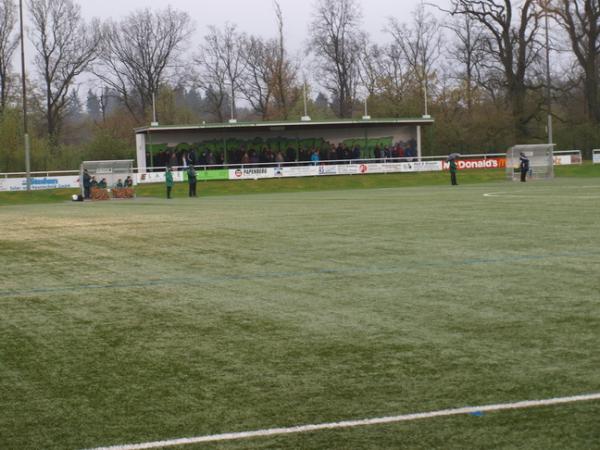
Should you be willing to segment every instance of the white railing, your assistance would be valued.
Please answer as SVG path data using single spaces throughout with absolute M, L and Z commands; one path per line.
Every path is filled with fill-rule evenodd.
M 316 164 L 312 161 L 285 161 L 287 162 L 249 163 L 242 164 L 238 163 L 203 165 L 195 165 L 194 167 L 198 170 L 252 168 L 251 167 L 306 166 Z M 417 157 L 398 157 L 396 158 L 368 158 L 333 160 L 319 160 L 317 164 L 331 165 L 338 164 L 387 163 L 408 162 L 417 161 Z M 40 171 L 30 172 L 31 177 L 74 176 L 79 176 L 79 170 L 61 170 L 59 171 Z M 566 156 L 571 155 L 571 164 L 581 164 L 583 160 L 581 150 L 562 150 L 553 152 L 556 157 Z M 485 154 L 464 154 L 461 158 L 468 159 L 483 159 L 505 157 L 506 153 L 487 153 Z M 19 178 L 26 177 L 26 172 L 8 172 L 4 173 L 0 173 L 0 178 Z M 421 160 L 427 161 L 446 160 L 448 155 L 437 155 L 433 156 L 422 156 Z M 165 166 L 146 167 L 146 172 L 161 172 L 165 170 Z M 594 162 L 600 163 L 600 149 L 594 150 Z M 185 170 L 188 166 L 170 166 L 175 170 Z M 138 168 L 134 168 L 134 173 L 139 173 Z

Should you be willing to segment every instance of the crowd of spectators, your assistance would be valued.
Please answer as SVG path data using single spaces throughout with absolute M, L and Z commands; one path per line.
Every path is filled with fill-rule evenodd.
M 290 146 L 285 150 L 273 150 L 266 146 L 259 148 L 252 147 L 247 149 L 243 147 L 227 151 L 227 164 L 235 166 L 253 164 L 281 165 L 286 163 L 307 161 L 314 164 L 319 163 L 321 164 L 370 160 L 377 162 L 402 159 L 411 160 L 416 157 L 415 141 L 408 141 L 389 146 L 382 146 L 378 145 L 364 149 L 359 145 L 350 146 L 340 143 L 336 145 L 330 144 L 323 149 L 314 147 L 296 149 Z M 206 149 L 198 149 L 193 147 L 184 149 L 167 148 L 152 155 L 147 153 L 148 163 L 150 167 L 162 168 L 166 167 L 209 166 L 223 166 L 225 161 L 223 152 Z

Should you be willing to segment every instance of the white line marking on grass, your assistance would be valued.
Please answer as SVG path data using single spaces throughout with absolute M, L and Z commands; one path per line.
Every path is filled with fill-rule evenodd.
M 315 431 L 329 429 L 348 428 L 373 425 L 394 423 L 439 417 L 468 414 L 482 412 L 520 409 L 593 400 L 600 400 L 600 393 L 589 394 L 540 400 L 534 400 L 509 403 L 459 408 L 376 418 L 296 426 L 284 428 L 275 428 L 241 432 L 218 434 L 134 444 L 119 445 L 95 448 L 90 450 L 135 450 L 161 448 L 207 442 L 237 440 L 250 438 L 290 434 Z
M 572 195 L 566 194 L 558 195 L 556 194 L 546 195 L 546 193 L 542 191 L 533 191 L 527 192 L 523 191 L 518 193 L 500 192 L 496 192 L 484 193 L 483 196 L 487 198 L 503 198 L 526 199 L 533 199 L 531 198 L 540 199 L 547 198 L 548 200 L 561 199 L 584 200 L 592 199 L 596 199 L 600 198 L 600 195 L 593 194 L 591 195 Z

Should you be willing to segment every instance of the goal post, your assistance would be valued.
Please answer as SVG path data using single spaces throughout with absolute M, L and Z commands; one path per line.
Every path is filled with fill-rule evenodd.
M 91 179 L 91 185 L 90 194 L 88 198 L 94 200 L 107 200 L 111 198 L 133 198 L 135 195 L 134 187 L 135 185 L 134 160 L 106 160 L 102 161 L 83 161 L 80 167 L 80 180 L 81 192 L 84 197 L 86 196 L 84 184 L 84 173 L 86 170 Z
M 554 167 L 553 154 L 554 144 L 533 144 L 529 145 L 515 145 L 508 150 L 506 156 L 506 170 L 507 178 L 511 180 L 520 180 L 520 156 L 522 152 L 529 160 L 529 166 L 528 179 L 552 179 L 554 176 Z

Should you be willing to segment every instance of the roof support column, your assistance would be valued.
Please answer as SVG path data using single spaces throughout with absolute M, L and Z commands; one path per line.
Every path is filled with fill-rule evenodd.
M 418 161 L 421 161 L 422 157 L 422 147 L 421 130 L 421 126 L 417 125 L 416 129 L 417 133 L 417 157 Z
M 146 156 L 146 138 L 145 134 L 141 133 L 136 133 L 136 152 L 138 173 L 146 173 L 147 169 Z

